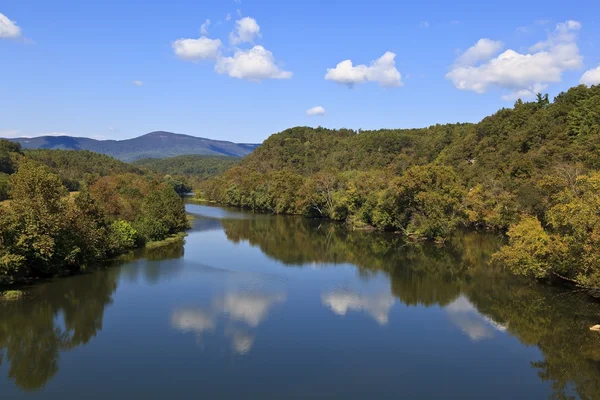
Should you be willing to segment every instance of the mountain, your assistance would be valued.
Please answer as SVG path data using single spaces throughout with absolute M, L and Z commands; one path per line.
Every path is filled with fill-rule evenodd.
M 24 149 L 52 149 L 75 150 L 87 150 L 112 156 L 123 161 L 129 162 L 145 158 L 165 158 L 183 155 L 197 154 L 202 155 L 215 155 L 241 157 L 249 155 L 259 144 L 241 144 L 161 131 L 156 131 L 136 138 L 124 140 L 99 140 L 88 138 L 65 136 L 46 136 L 31 138 L 18 138 L 9 140 L 20 143 Z

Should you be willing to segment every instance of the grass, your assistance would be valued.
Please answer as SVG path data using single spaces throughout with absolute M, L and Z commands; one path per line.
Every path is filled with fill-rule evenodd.
M 23 296 L 23 292 L 19 290 L 9 290 L 2 292 L 0 297 L 5 300 L 10 301 L 18 300 L 22 298 Z
M 187 203 L 202 204 L 210 203 L 210 201 L 205 199 L 201 197 L 189 197 L 185 199 Z
M 179 232 L 179 233 L 172 235 L 169 237 L 163 240 L 159 241 L 150 242 L 146 244 L 146 248 L 150 249 L 159 247 L 163 246 L 179 241 L 183 240 L 187 235 L 187 233 L 185 232 Z

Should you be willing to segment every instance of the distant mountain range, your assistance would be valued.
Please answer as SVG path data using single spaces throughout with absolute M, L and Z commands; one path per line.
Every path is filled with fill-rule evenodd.
M 241 144 L 161 131 L 156 131 L 136 138 L 124 140 L 99 140 L 87 138 L 66 136 L 44 136 L 32 138 L 22 138 L 8 139 L 21 144 L 25 149 L 40 149 L 87 150 L 112 156 L 123 161 L 130 162 L 145 158 L 166 158 L 175 156 L 196 154 L 203 155 L 216 155 L 242 157 L 247 155 L 260 145 L 256 144 Z

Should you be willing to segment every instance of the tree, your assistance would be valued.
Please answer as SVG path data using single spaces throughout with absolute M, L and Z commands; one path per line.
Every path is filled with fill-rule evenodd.
M 61 235 L 63 231 L 66 218 L 67 202 L 66 198 L 67 192 L 58 177 L 50 172 L 44 167 L 30 161 L 26 161 L 20 164 L 18 171 L 12 176 L 12 201 L 10 207 L 10 212 L 13 216 L 16 231 L 12 245 L 14 253 L 25 258 L 30 275 L 37 276 L 46 276 L 57 273 L 64 260 L 60 260 L 62 241 Z

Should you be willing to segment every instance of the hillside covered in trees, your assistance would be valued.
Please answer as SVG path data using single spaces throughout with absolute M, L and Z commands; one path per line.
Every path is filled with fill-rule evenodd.
M 150 158 L 138 160 L 133 163 L 136 167 L 145 168 L 153 172 L 170 175 L 181 181 L 185 182 L 192 187 L 197 186 L 198 183 L 214 176 L 222 173 L 240 162 L 240 158 L 234 157 L 197 155 L 185 155 L 175 157 L 160 159 Z
M 511 241 L 494 257 L 517 273 L 540 278 L 561 278 L 594 291 L 600 288 L 600 106 L 600 86 L 588 88 L 582 85 L 560 94 L 552 101 L 541 95 L 533 102 L 516 101 L 513 108 L 505 108 L 475 124 L 437 125 L 421 129 L 361 131 L 298 127 L 273 135 L 237 166 L 202 184 L 201 197 L 218 202 L 264 212 L 295 214 L 345 221 L 355 228 L 373 228 L 398 232 L 408 237 L 446 240 L 458 228 L 467 226 L 507 232 Z
M 0 196 L 0 244 L 0 284 L 8 284 L 84 271 L 93 264 L 153 241 L 157 241 L 184 230 L 187 226 L 184 204 L 175 189 L 178 183 L 159 174 L 151 174 L 107 156 L 88 152 L 45 150 L 25 151 L 16 143 L 0 140 Z

